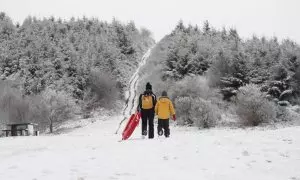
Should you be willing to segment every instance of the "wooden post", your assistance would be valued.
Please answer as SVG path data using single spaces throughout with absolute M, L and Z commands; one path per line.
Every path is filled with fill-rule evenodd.
M 26 130 L 22 129 L 24 130 L 21 130 L 21 136 L 25 136 L 26 134 Z
M 14 136 L 18 136 L 17 126 L 16 125 L 12 125 L 11 128 L 11 135 Z

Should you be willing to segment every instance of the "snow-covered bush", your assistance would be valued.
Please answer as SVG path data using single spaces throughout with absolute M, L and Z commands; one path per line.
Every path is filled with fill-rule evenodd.
M 205 77 L 201 76 L 196 76 L 194 77 L 187 77 L 180 81 L 176 82 L 174 86 L 171 87 L 170 92 L 170 96 L 174 99 L 178 97 L 183 97 L 187 96 L 196 97 L 200 97 L 204 99 L 207 99 L 210 95 L 211 92 L 209 86 L 208 88 L 207 80 Z
M 192 105 L 191 104 L 190 116 L 195 126 L 202 128 L 209 128 L 215 126 L 216 124 L 221 118 L 219 111 L 219 109 L 209 101 L 201 98 L 196 98 L 195 100 L 194 98 Z
M 255 85 L 251 84 L 239 88 L 239 92 L 238 92 L 236 101 L 237 107 L 237 114 L 240 118 L 240 121 L 243 125 L 256 126 L 262 123 L 272 121 L 270 120 L 275 120 L 276 117 L 275 106 L 272 102 L 270 102 L 266 99 L 264 94 L 260 92 L 259 87 Z
M 177 123 L 180 125 L 186 125 L 191 124 L 193 123 L 190 116 L 191 105 L 193 100 L 191 97 L 187 96 L 186 97 L 182 97 L 176 98 L 175 102 L 176 112 L 176 113 L 178 117 Z
M 280 81 L 281 80 L 285 79 L 288 75 L 288 73 L 284 66 L 282 64 L 278 64 L 276 65 L 275 65 L 270 69 L 271 79 Z
M 278 106 L 280 105 L 276 106 L 276 117 L 278 121 L 291 121 L 293 118 L 290 113 L 287 107 L 285 106 Z
M 24 122 L 29 120 L 30 113 L 29 108 L 29 104 L 27 98 L 23 97 L 22 96 L 21 92 L 15 88 L 10 87 L 10 85 L 6 84 L 4 88 L 0 88 L 2 89 L 0 95 L 0 107 L 3 115 L 7 118 L 9 118 L 5 121 L 14 122 Z
M 37 129 L 40 131 L 45 131 L 50 126 L 49 115 L 49 107 L 44 100 L 45 97 L 41 96 L 43 95 L 34 95 L 36 96 L 32 96 L 28 97 L 28 101 L 30 105 L 30 122 L 34 122 L 34 123 L 38 124 Z
M 175 100 L 176 112 L 177 112 L 178 120 L 178 124 L 181 125 L 188 125 L 192 124 L 195 126 L 202 128 L 209 128 L 214 126 L 221 117 L 217 106 L 212 104 L 209 100 L 205 100 L 199 97 L 195 98 L 186 96 L 188 97 L 180 97 Z
M 215 97 L 212 97 L 215 95 L 213 90 L 208 87 L 207 80 L 204 76 L 196 76 L 194 77 L 187 77 L 175 83 L 170 90 L 170 95 L 175 101 L 175 106 L 178 117 L 178 124 L 183 125 L 187 125 L 192 124 L 198 127 L 208 128 L 214 126 L 220 117 L 219 112 L 219 107 L 211 103 L 208 99 L 212 99 L 217 102 Z
M 94 109 L 98 107 L 109 107 L 115 103 L 115 102 L 119 97 L 120 96 L 119 91 L 116 86 L 117 82 L 108 76 L 108 75 L 101 72 L 97 70 L 92 70 L 89 77 L 88 88 L 88 90 L 85 95 L 84 99 L 86 104 L 85 103 L 85 108 L 86 110 L 90 110 Z
M 229 72 L 230 72 L 230 53 L 229 55 L 228 51 L 222 52 L 224 51 L 220 51 L 217 55 L 214 56 L 215 60 L 212 64 L 208 71 L 207 70 L 208 83 L 210 87 L 217 87 L 221 85 L 221 78 Z
M 56 91 L 51 89 L 47 89 L 41 94 L 42 100 L 42 104 L 38 104 L 37 106 L 34 106 L 44 113 L 44 116 L 49 125 L 50 131 L 51 132 L 53 132 L 55 123 L 62 122 L 72 117 L 74 112 L 76 109 L 76 105 L 72 97 L 68 94 L 62 91 Z M 42 106 L 43 108 L 40 107 Z
M 64 92 L 60 91 L 56 91 L 51 89 L 46 89 L 42 94 L 29 96 L 24 96 L 21 91 L 14 87 L 15 85 L 8 83 L 0 83 L 1 86 L 0 91 L 0 124 L 8 123 L 25 122 L 33 122 L 38 124 L 38 129 L 43 131 L 46 127 L 50 127 L 50 131 L 53 131 L 53 125 L 56 123 L 61 122 L 68 119 L 72 116 L 74 111 L 78 110 L 73 98 L 68 94 Z

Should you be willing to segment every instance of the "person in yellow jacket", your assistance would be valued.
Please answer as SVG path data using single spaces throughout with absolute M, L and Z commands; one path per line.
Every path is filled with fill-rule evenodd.
M 163 135 L 163 131 L 165 136 L 165 137 L 169 137 L 170 133 L 169 124 L 169 120 L 171 116 L 174 121 L 176 120 L 175 111 L 172 101 L 168 98 L 167 93 L 168 92 L 164 91 L 163 90 L 162 95 L 157 102 L 155 108 L 155 112 L 158 117 L 158 125 L 157 129 L 158 133 L 159 136 Z

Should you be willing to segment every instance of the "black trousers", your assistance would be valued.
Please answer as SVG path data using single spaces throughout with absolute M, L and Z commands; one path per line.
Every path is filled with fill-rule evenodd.
M 165 137 L 169 137 L 170 133 L 169 124 L 169 119 L 158 119 L 158 125 L 157 129 L 158 133 L 159 136 L 163 135 L 164 132 Z
M 147 126 L 148 124 L 149 128 L 148 138 L 154 138 L 154 110 L 152 109 L 143 109 L 141 110 L 142 126 L 142 135 L 147 135 Z

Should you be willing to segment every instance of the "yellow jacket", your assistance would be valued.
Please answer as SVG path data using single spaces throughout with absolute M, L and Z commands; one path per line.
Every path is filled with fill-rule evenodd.
M 174 107 L 171 101 L 168 97 L 160 97 L 156 104 L 155 108 L 155 112 L 157 116 L 158 114 L 158 119 L 169 119 L 170 117 L 170 115 L 175 115 L 175 112 Z

